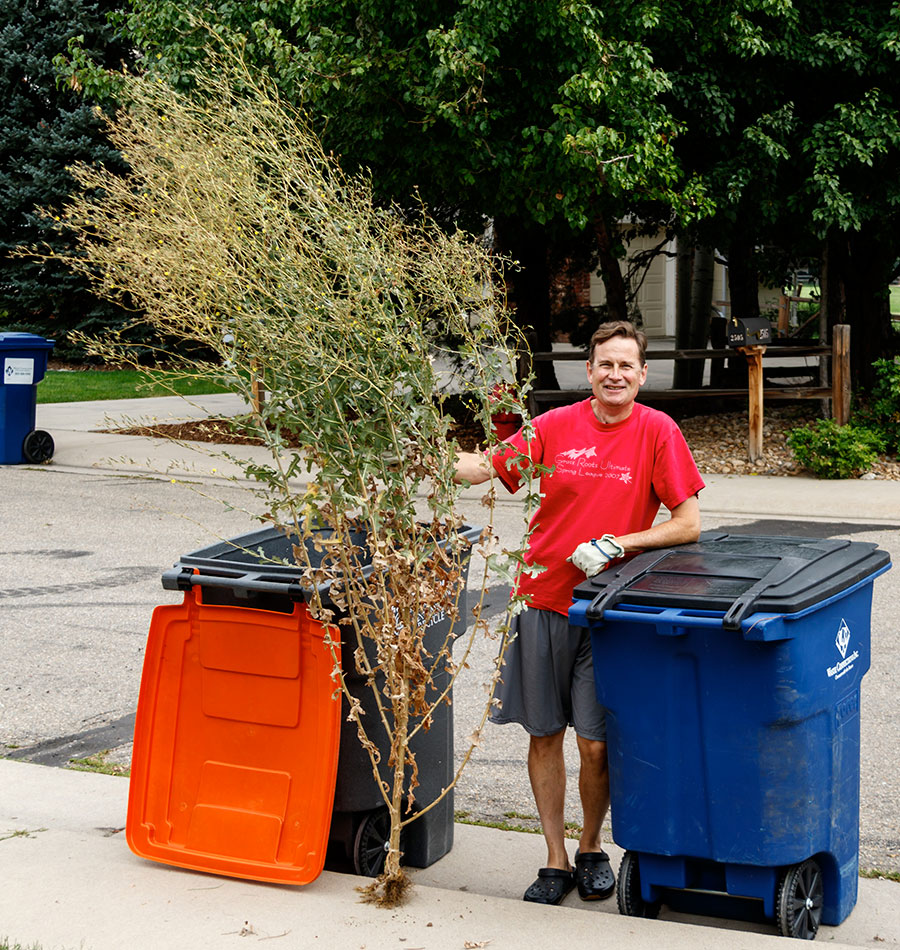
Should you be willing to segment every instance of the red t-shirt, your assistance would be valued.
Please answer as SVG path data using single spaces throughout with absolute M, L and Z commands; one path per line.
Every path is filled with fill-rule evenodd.
M 548 568 L 535 577 L 521 576 L 518 593 L 530 595 L 532 606 L 567 614 L 574 587 L 584 579 L 584 572 L 565 560 L 579 543 L 608 534 L 619 536 L 650 528 L 662 502 L 670 511 L 705 487 L 678 425 L 668 415 L 636 402 L 628 419 L 611 425 L 602 424 L 594 415 L 590 398 L 580 402 L 548 411 L 534 419 L 534 437 L 528 445 L 521 430 L 506 441 L 532 460 L 554 470 L 541 476 L 540 490 L 543 497 L 532 522 L 533 531 L 525 560 Z M 492 459 L 497 474 L 511 492 L 516 492 L 523 478 L 517 462 L 506 468 L 512 452 L 498 452 Z

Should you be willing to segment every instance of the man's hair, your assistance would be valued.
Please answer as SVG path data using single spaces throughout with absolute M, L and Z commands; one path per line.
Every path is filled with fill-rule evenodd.
M 629 321 L 611 321 L 601 324 L 593 334 L 590 342 L 589 353 L 589 360 L 593 363 L 596 346 L 604 343 L 615 336 L 621 336 L 625 338 L 634 340 L 638 347 L 640 363 L 642 367 L 646 361 L 647 338 L 643 331 L 636 328 L 634 324 Z

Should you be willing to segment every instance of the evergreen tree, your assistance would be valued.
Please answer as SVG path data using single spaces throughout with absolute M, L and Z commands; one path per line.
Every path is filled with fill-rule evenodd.
M 57 339 L 57 354 L 74 356 L 64 337 L 70 329 L 122 323 L 131 315 L 93 296 L 84 278 L 60 263 L 38 261 L 13 255 L 16 246 L 42 244 L 62 250 L 73 240 L 69 235 L 54 230 L 54 222 L 38 213 L 39 208 L 60 208 L 75 185 L 66 168 L 76 162 L 99 163 L 111 168 L 123 167 L 121 158 L 107 141 L 95 105 L 85 100 L 75 82 L 62 83 L 53 59 L 66 55 L 70 39 L 76 38 L 96 61 L 113 66 L 128 58 L 127 47 L 116 40 L 106 18 L 113 5 L 103 0 L 0 0 L 0 326 L 9 329 L 26 329 Z

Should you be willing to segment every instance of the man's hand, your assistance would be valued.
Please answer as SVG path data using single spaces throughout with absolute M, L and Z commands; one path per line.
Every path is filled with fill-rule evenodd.
M 459 452 L 457 458 L 454 480 L 457 484 L 464 481 L 474 485 L 481 484 L 490 478 L 491 469 L 487 456 L 481 452 L 472 453 L 466 452 Z
M 614 536 L 607 534 L 600 538 L 579 544 L 571 556 L 566 559 L 583 571 L 587 577 L 592 577 L 605 569 L 611 560 L 623 556 L 625 552 L 624 548 Z

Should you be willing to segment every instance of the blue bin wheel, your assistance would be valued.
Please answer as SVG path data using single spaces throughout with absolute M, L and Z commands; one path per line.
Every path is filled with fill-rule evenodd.
M 390 827 L 390 816 L 386 807 L 381 807 L 366 813 L 359 825 L 355 834 L 353 850 L 353 861 L 354 869 L 357 874 L 369 877 L 375 877 L 383 871 L 389 845 Z M 405 842 L 405 831 L 401 831 L 400 847 L 402 852 Z
M 777 923 L 779 932 L 783 936 L 809 940 L 815 939 L 821 919 L 824 896 L 822 871 L 818 863 L 811 858 L 787 869 L 782 876 L 778 891 L 777 902 Z
M 23 443 L 23 454 L 28 462 L 40 464 L 48 461 L 53 455 L 55 448 L 53 439 L 48 432 L 40 430 L 34 430 L 27 434 Z
M 621 862 L 617 884 L 617 902 L 619 911 L 622 915 L 654 919 L 658 917 L 662 901 L 647 902 L 642 898 L 639 868 L 639 857 L 631 851 L 625 851 Z

